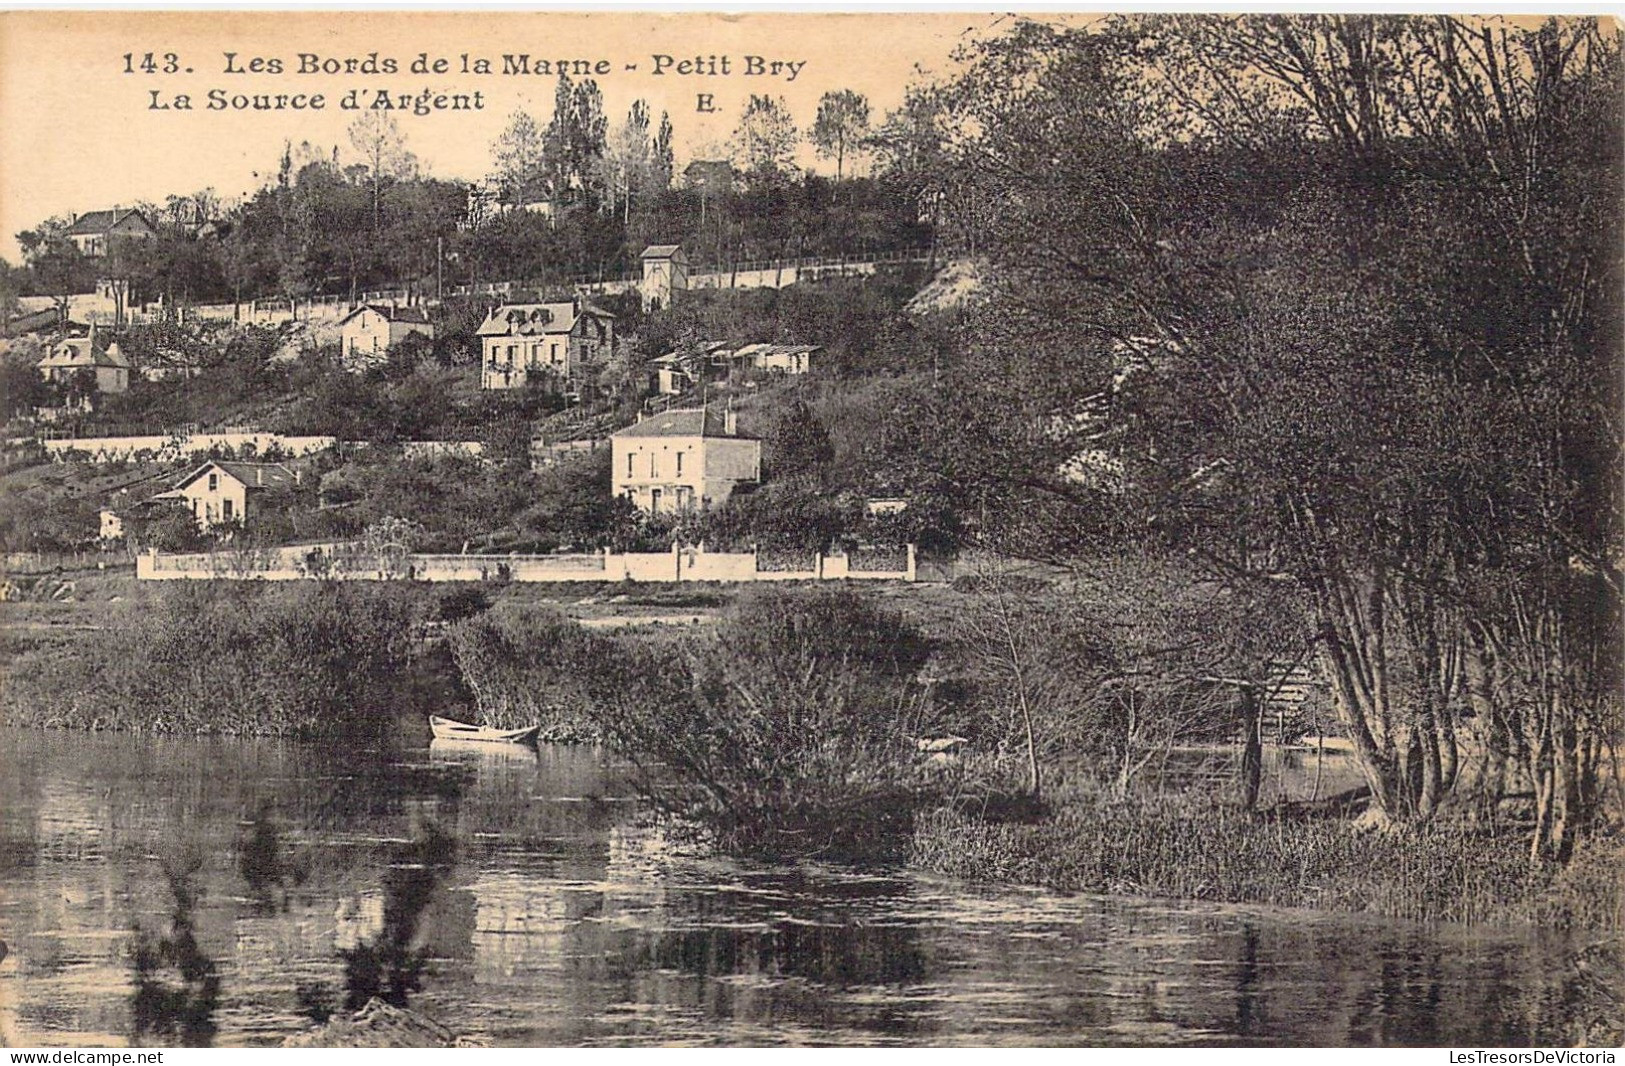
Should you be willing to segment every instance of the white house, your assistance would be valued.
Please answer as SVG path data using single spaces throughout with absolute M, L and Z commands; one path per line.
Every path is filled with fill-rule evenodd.
M 63 235 L 75 245 L 84 257 L 99 257 L 106 255 L 113 240 L 122 238 L 145 239 L 155 236 L 157 232 L 143 213 L 136 209 L 115 208 L 108 210 L 91 211 L 77 217 Z
M 383 361 L 392 347 L 415 333 L 431 340 L 434 336 L 434 326 L 421 308 L 374 304 L 364 304 L 354 309 L 338 323 L 340 332 L 342 360 L 347 369 L 359 370 Z
M 202 529 L 225 524 L 247 524 L 252 496 L 269 489 L 289 487 L 299 484 L 299 474 L 283 464 L 227 461 L 210 461 L 186 476 L 174 488 L 153 498 L 155 501 L 182 500 Z
M 645 513 L 673 513 L 707 508 L 725 503 L 739 484 L 759 482 L 761 475 L 761 443 L 737 434 L 732 413 L 722 414 L 699 409 L 663 412 L 611 433 L 613 493 L 630 498 Z
M 97 391 L 103 393 L 122 393 L 128 390 L 131 362 L 121 351 L 116 341 L 108 345 L 98 334 L 96 325 L 92 322 L 87 336 L 64 338 L 53 345 L 36 366 L 46 380 L 62 383 L 69 381 L 82 370 L 93 371 Z
M 110 542 L 123 539 L 125 531 L 123 519 L 118 513 L 109 508 L 99 510 L 99 539 L 106 542 Z
M 476 332 L 481 344 L 481 386 L 487 389 L 523 388 L 533 375 L 544 371 L 556 386 L 563 387 L 579 380 L 584 368 L 605 362 L 613 349 L 615 316 L 579 298 L 571 301 L 501 305 L 489 313 Z

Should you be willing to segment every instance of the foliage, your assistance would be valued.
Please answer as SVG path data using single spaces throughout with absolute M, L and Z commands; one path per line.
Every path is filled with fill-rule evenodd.
M 577 623 L 558 614 L 505 610 L 478 614 L 455 625 L 449 632 L 450 649 L 464 684 L 473 695 L 480 723 L 509 730 L 541 724 L 550 739 L 581 739 L 594 734 L 585 679 L 592 671 L 605 669 L 616 657 L 600 640 L 586 633 Z
M 1260 820 L 1230 804 L 1184 793 L 1112 799 L 1095 791 L 1068 795 L 1051 818 L 1035 824 L 990 821 L 950 807 L 919 818 L 910 860 L 924 870 L 974 881 L 1041 885 L 1055 890 L 1170 897 L 1366 913 L 1403 920 L 1480 924 L 1513 921 L 1529 913 L 1562 914 L 1600 932 L 1618 932 L 1621 914 L 1619 879 L 1589 886 L 1598 894 L 1589 896 L 1565 888 L 1556 865 L 1532 866 L 1510 841 L 1443 824 L 1406 833 L 1363 833 L 1338 819 L 1301 819 L 1280 811 Z M 1601 862 L 1617 858 L 1617 851 L 1599 843 Z
M 805 474 L 815 476 L 834 459 L 834 450 L 827 430 L 807 403 L 798 397 L 789 401 L 774 412 L 762 437 L 765 477 L 772 479 L 788 478 Z
M 1126 795 L 1140 773 L 1164 761 L 1175 744 L 1233 741 L 1251 727 L 1269 687 L 1306 647 L 1308 635 L 1294 598 L 1286 594 L 1255 598 L 1213 581 L 1173 558 L 1127 553 L 1079 559 L 1073 575 L 1052 587 L 1025 583 L 1020 576 L 991 565 L 977 574 L 972 602 L 954 618 L 954 665 L 972 685 L 978 715 L 959 726 L 997 757 L 1022 760 L 1029 792 L 1039 794 L 1044 765 L 1061 757 L 1081 761 L 1096 780 L 1119 796 Z
M 822 158 L 834 157 L 836 161 L 837 182 L 844 176 L 844 165 L 848 154 L 863 143 L 869 131 L 869 105 L 865 96 L 852 90 L 825 92 L 821 99 L 811 134 L 811 139 Z
M 513 521 L 520 538 L 541 549 L 569 548 L 578 551 L 596 550 L 607 547 L 622 550 L 635 538 L 640 516 L 631 500 L 611 494 L 611 450 L 603 448 L 583 456 L 569 457 L 544 469 L 535 477 L 535 502 L 516 515 Z
M 389 727 L 402 707 L 411 705 L 409 668 L 416 653 L 414 634 L 418 610 L 404 590 L 351 583 L 262 585 L 254 582 L 178 582 L 154 603 L 134 604 L 110 616 L 96 640 L 66 647 L 40 646 L 19 657 L 7 677 L 4 704 L 6 721 L 74 728 L 109 728 L 171 733 L 305 736 L 374 734 Z
M 742 114 L 730 143 L 733 164 L 748 175 L 746 180 L 766 184 L 781 180 L 792 167 L 792 154 L 798 135 L 784 99 L 753 93 Z
M 1120 19 L 1084 32 L 1019 22 L 1007 36 L 970 49 L 964 76 L 934 96 L 936 159 L 952 161 L 979 203 L 998 206 L 977 228 L 994 288 L 955 382 L 956 397 L 991 423 L 959 444 L 960 459 L 1008 546 L 1062 557 L 1099 538 L 1153 538 L 1195 557 L 1237 590 L 1271 589 L 1288 576 L 1313 607 L 1321 661 L 1384 818 L 1422 822 L 1472 790 L 1492 807 L 1515 775 L 1532 784 L 1540 810 L 1531 853 L 1562 858 L 1598 811 L 1607 784 L 1601 761 L 1618 728 L 1618 617 L 1619 569 L 1619 206 L 1590 190 L 1617 186 L 1619 119 L 1619 40 L 1593 19 L 1553 20 L 1531 28 L 1452 18 L 1181 16 Z M 1472 745 L 1504 753 L 1504 772 L 1467 780 L 1461 752 Z
M 668 647 L 622 643 L 613 663 L 594 674 L 591 706 L 612 742 L 641 768 L 642 788 L 664 809 L 700 826 L 727 849 L 771 853 L 846 853 L 890 845 L 927 787 L 912 772 L 913 739 L 924 704 L 915 678 L 930 651 L 922 635 L 895 613 L 845 590 L 766 591 L 742 597 L 709 638 Z

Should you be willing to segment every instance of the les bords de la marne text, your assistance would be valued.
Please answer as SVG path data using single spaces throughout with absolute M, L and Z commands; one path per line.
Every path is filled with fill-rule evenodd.
M 297 86 L 278 85 L 275 91 L 265 91 L 256 79 L 348 76 L 368 79 L 393 76 L 525 78 L 546 77 L 605 77 L 615 73 L 700 80 L 741 77 L 759 84 L 795 82 L 807 65 L 807 60 L 751 54 L 703 54 L 684 56 L 656 53 L 633 60 L 613 60 L 602 57 L 561 57 L 512 52 L 489 57 L 468 52 L 442 57 L 423 51 L 408 59 L 372 52 L 362 56 L 335 56 L 303 51 L 286 56 L 223 52 L 213 66 L 220 75 L 244 78 L 243 87 L 147 88 L 147 110 L 178 112 L 207 111 L 272 111 L 373 110 L 398 111 L 422 115 L 440 111 L 481 111 L 488 103 L 484 89 L 359 85 L 339 91 L 299 91 Z M 121 55 L 123 74 L 184 77 L 199 71 L 177 52 L 131 53 Z M 713 93 L 696 91 L 696 111 L 717 110 Z

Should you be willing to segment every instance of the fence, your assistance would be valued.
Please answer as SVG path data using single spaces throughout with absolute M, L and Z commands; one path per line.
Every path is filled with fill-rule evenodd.
M 875 555 L 806 553 L 802 569 L 763 567 L 768 561 L 756 552 L 720 553 L 674 546 L 669 552 L 544 555 L 363 554 L 346 545 L 306 545 L 282 548 L 229 550 L 205 553 L 163 555 L 153 551 L 137 557 L 137 577 L 143 580 L 209 579 L 266 580 L 334 579 L 361 580 L 567 582 L 588 581 L 701 582 L 742 582 L 796 580 L 870 580 L 915 581 L 915 546 Z
M 34 552 L 8 553 L 0 557 L 0 573 L 15 575 L 48 573 L 57 570 L 74 570 L 128 566 L 131 560 L 127 551 Z
M 181 457 L 206 455 L 217 449 L 228 449 L 239 458 L 277 454 L 289 457 L 303 456 L 335 447 L 338 439 L 328 436 L 286 436 L 277 434 L 248 432 L 190 434 L 182 432 L 168 435 L 49 439 L 41 442 L 48 456 L 55 460 L 82 460 L 92 462 L 112 462 L 143 458 L 164 461 Z

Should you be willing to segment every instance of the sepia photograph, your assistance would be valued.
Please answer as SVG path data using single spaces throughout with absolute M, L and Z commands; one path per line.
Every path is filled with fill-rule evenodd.
M 1625 1033 L 1625 33 L 1615 17 L 1493 14 L 365 10 L 0 10 L 0 1043 L 12 1063 L 163 1063 L 167 1051 L 75 1059 L 78 1049 L 872 1047 L 1449 1048 L 1449 1063 L 1614 1064 Z

